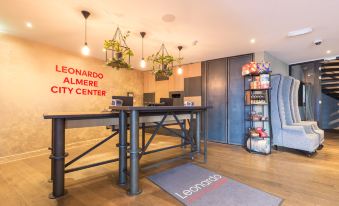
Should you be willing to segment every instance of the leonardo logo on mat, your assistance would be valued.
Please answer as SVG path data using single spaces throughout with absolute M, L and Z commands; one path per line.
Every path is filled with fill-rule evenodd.
M 189 187 L 178 193 L 174 193 L 180 198 L 183 199 L 183 200 L 187 198 L 188 201 L 193 201 L 199 198 L 205 194 L 206 193 L 211 191 L 212 190 L 216 189 L 220 186 L 227 181 L 227 179 L 217 174 L 213 174 L 215 175 L 210 175 L 207 179 L 203 180 L 200 182 Z

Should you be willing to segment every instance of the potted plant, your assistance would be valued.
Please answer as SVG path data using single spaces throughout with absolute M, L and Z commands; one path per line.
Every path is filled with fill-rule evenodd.
M 128 32 L 124 35 L 122 35 L 120 29 L 118 28 L 114 37 L 112 40 L 105 40 L 104 43 L 104 47 L 106 51 L 106 65 L 110 66 L 113 68 L 118 69 L 123 68 L 128 69 L 132 69 L 131 65 L 130 64 L 130 57 L 134 55 L 133 51 L 127 46 L 125 42 L 130 33 L 131 32 Z M 107 52 L 112 52 L 111 58 L 108 58 Z
M 147 58 L 148 61 L 152 63 L 153 74 L 161 76 L 169 77 L 169 76 L 173 75 L 173 66 L 174 62 L 179 62 L 183 59 L 181 58 L 176 58 L 171 55 L 169 55 L 164 45 L 163 43 L 160 49 L 157 53 L 153 54 Z

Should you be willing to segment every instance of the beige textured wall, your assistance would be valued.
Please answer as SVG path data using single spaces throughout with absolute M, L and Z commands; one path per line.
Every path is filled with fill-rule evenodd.
M 71 53 L 57 48 L 11 36 L 0 33 L 0 158 L 11 155 L 15 155 L 40 149 L 45 149 L 50 145 L 51 125 L 51 120 L 43 120 L 43 113 L 51 112 L 86 111 L 100 111 L 110 104 L 112 95 L 125 95 L 130 91 L 135 93 L 137 106 L 142 104 L 143 84 L 143 74 L 139 71 L 129 71 L 123 70 L 117 71 L 105 66 L 102 60 L 84 57 L 79 54 Z M 103 89 L 107 91 L 107 96 L 86 96 L 71 94 L 53 94 L 50 90 L 51 85 L 57 85 L 62 86 L 63 77 L 77 77 L 75 76 L 55 72 L 55 68 L 56 64 L 87 70 L 100 72 L 104 74 L 104 78 L 99 81 L 99 89 Z M 66 144 L 102 137 L 110 133 L 104 127 L 98 128 L 72 129 L 66 131 Z

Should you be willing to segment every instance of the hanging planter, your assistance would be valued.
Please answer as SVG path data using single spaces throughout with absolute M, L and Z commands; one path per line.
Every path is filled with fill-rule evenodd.
M 122 33 L 119 27 L 118 27 L 114 35 L 112 40 L 105 40 L 104 43 L 104 48 L 106 51 L 106 65 L 116 69 L 122 69 L 120 68 L 128 69 L 132 69 L 131 65 L 130 64 L 130 57 L 134 55 L 132 50 L 127 46 L 126 41 L 130 33 L 129 31 L 124 35 L 122 35 Z
M 172 75 L 173 75 L 173 63 L 181 60 L 181 58 L 176 58 L 171 55 L 169 55 L 166 48 L 164 44 L 162 44 L 160 49 L 157 53 L 153 54 L 147 58 L 148 61 L 152 63 L 153 74 L 159 77 L 168 77 Z

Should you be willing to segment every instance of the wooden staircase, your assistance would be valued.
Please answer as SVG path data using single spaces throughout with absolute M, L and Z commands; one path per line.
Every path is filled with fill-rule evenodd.
M 321 70 L 320 75 L 321 73 L 321 84 L 322 92 L 327 95 L 339 100 L 339 61 L 338 59 L 336 60 L 326 61 L 322 62 Z

